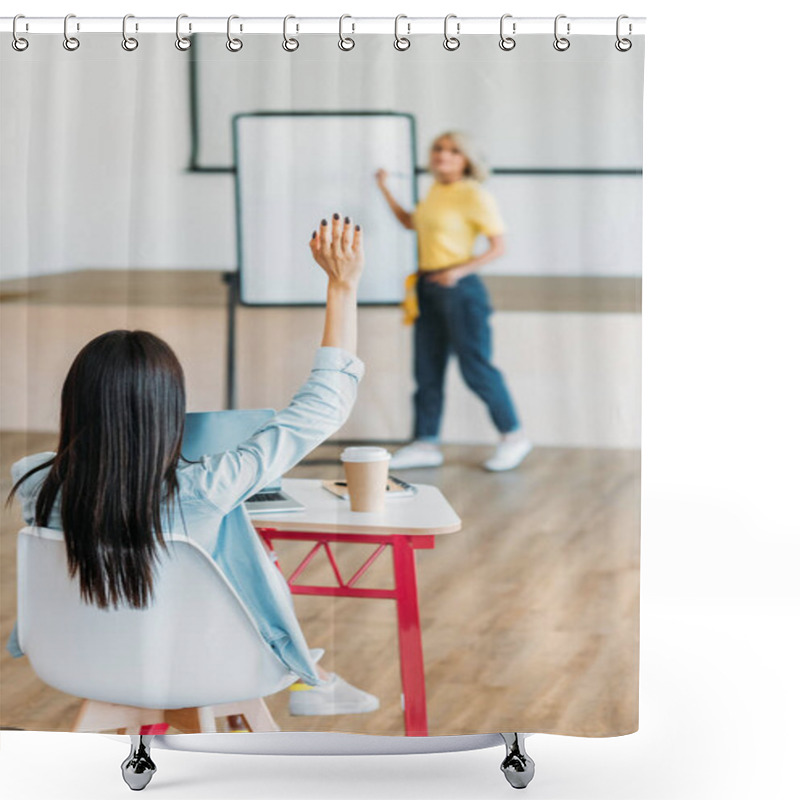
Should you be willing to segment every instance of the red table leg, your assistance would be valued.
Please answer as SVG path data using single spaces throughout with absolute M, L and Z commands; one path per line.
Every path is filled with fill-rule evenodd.
M 169 724 L 163 723 L 156 723 L 156 724 L 140 726 L 139 735 L 165 735 L 169 727 Z
M 424 667 L 417 590 L 415 554 L 408 537 L 396 536 L 393 542 L 395 584 L 397 595 L 396 603 L 397 607 L 401 676 L 404 704 L 405 727 L 407 736 L 428 736 Z
M 433 535 L 347 534 L 315 532 L 284 531 L 260 527 L 256 529 L 270 552 L 274 554 L 272 539 L 314 542 L 314 547 L 288 579 L 291 592 L 298 595 L 395 599 L 397 609 L 399 650 L 406 736 L 428 736 L 424 667 L 417 589 L 415 549 L 434 549 L 435 544 Z M 329 545 L 330 542 L 367 543 L 377 545 L 376 549 L 348 580 L 344 580 Z M 395 586 L 393 590 L 355 587 L 356 585 L 388 545 L 392 548 Z M 321 548 L 327 554 L 337 585 L 329 586 L 302 584 L 298 582 L 311 560 Z

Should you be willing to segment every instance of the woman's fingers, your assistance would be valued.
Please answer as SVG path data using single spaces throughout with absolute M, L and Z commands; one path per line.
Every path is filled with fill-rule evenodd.
M 314 259 L 322 267 L 332 280 L 357 280 L 363 267 L 362 234 L 360 225 L 356 225 L 349 217 L 343 217 L 337 212 L 332 215 L 330 222 L 325 218 L 321 221 L 318 229 L 313 232 L 309 244 Z
M 318 236 L 320 240 L 320 251 L 324 252 L 330 249 L 330 226 L 327 219 L 322 219 L 318 229 Z
M 330 226 L 327 219 L 323 219 L 316 230 L 312 232 L 312 235 L 309 244 L 313 257 L 318 264 L 328 271 L 327 265 L 331 258 L 330 235 Z
M 343 222 L 339 212 L 333 214 L 333 219 L 331 227 L 331 248 L 334 255 L 340 258 L 343 253 L 342 244 Z
M 347 252 L 351 250 L 352 246 L 353 232 L 353 225 L 349 216 L 344 216 L 344 223 L 342 231 L 341 244 L 343 252 Z

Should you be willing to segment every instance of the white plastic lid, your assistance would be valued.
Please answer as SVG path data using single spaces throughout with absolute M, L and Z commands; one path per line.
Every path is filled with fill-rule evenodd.
M 340 459 L 344 462 L 372 462 L 389 460 L 391 456 L 387 450 L 381 447 L 367 446 L 361 446 L 359 447 L 347 447 L 341 454 Z

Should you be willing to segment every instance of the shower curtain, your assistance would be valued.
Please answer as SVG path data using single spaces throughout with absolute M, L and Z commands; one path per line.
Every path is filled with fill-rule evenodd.
M 412 497 L 386 498 L 389 511 L 436 493 L 451 522 L 425 517 L 413 533 L 373 518 L 341 538 L 304 539 L 238 507 L 221 524 L 225 541 L 247 542 L 243 550 L 209 553 L 252 612 L 268 614 L 285 635 L 275 653 L 289 670 L 313 669 L 310 653 L 324 649 L 320 665 L 374 701 L 355 709 L 299 703 L 319 689 L 305 681 L 265 698 L 279 730 L 434 736 L 517 730 L 597 737 L 630 734 L 638 727 L 638 664 L 643 36 L 589 35 L 516 35 L 458 35 L 454 19 L 442 34 L 370 34 L 352 32 L 305 35 L 288 19 L 283 33 L 246 34 L 233 20 L 227 33 L 140 34 L 82 34 L 36 34 L 23 49 L 4 34 L 2 46 L 2 467 L 4 498 L 11 488 L 11 466 L 27 455 L 57 451 L 61 387 L 73 359 L 87 342 L 113 329 L 150 330 L 174 348 L 186 374 L 187 412 L 286 408 L 318 358 L 326 295 L 324 277 L 308 250 L 312 230 L 345 216 L 361 226 L 366 260 L 359 302 L 359 359 L 365 365 L 355 406 L 346 423 L 284 475 L 275 492 L 344 479 L 338 455 L 346 445 L 379 445 L 397 454 L 390 472 L 417 489 Z M 2 512 L 3 727 L 70 731 L 83 701 L 47 683 L 31 663 L 17 632 L 16 532 L 31 521 L 17 503 Z M 399 539 L 410 545 L 405 563 L 418 619 L 415 640 L 397 597 Z M 235 714 L 221 714 L 214 723 L 219 731 L 242 730 Z M 383 543 L 369 539 L 382 529 L 399 538 Z M 267 611 L 253 596 L 267 592 Z

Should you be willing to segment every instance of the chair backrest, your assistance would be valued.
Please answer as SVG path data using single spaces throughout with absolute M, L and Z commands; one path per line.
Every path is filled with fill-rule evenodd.
M 157 569 L 153 602 L 145 609 L 121 608 L 104 610 L 81 600 L 77 578 L 69 578 L 63 532 L 27 526 L 18 535 L 18 630 L 20 643 L 37 675 L 46 683 L 66 693 L 94 700 L 139 707 L 164 709 L 213 705 L 264 696 L 279 691 L 296 680 L 265 641 L 251 616 L 228 581 L 206 552 L 185 536 L 169 535 Z

